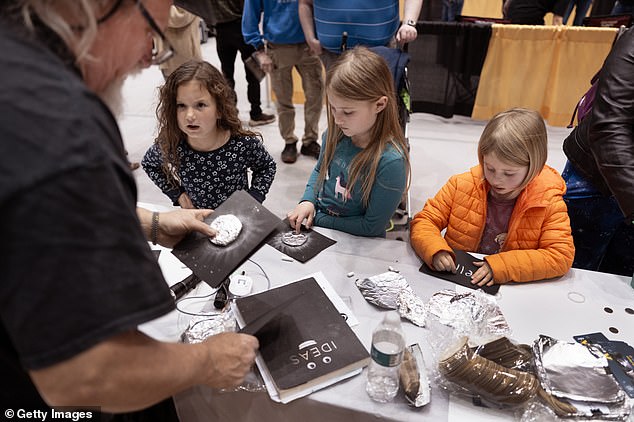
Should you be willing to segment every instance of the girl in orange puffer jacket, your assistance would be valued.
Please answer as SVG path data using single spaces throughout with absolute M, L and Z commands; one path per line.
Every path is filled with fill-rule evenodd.
M 478 146 L 479 165 L 462 174 L 454 175 L 412 220 L 410 237 L 412 248 L 434 270 L 456 272 L 454 249 L 486 254 L 485 261 L 475 264 L 480 267 L 472 276 L 472 283 L 481 286 L 506 283 L 510 281 L 523 282 L 562 276 L 570 269 L 574 255 L 574 246 L 566 206 L 563 200 L 566 185 L 558 172 L 545 164 L 547 156 L 547 133 L 543 118 L 535 111 L 516 108 L 498 114 L 491 119 L 483 131 Z M 444 238 L 441 233 L 445 228 Z

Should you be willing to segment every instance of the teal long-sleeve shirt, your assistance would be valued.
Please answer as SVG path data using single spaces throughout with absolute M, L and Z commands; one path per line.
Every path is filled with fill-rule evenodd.
M 405 158 L 391 145 L 386 148 L 380 159 L 367 207 L 363 207 L 361 184 L 357 183 L 351 192 L 347 187 L 350 165 L 354 157 L 363 150 L 354 145 L 349 137 L 344 137 L 338 142 L 333 159 L 328 169 L 327 177 L 319 191 L 317 185 L 318 175 L 322 164 L 324 147 L 309 179 L 301 201 L 311 201 L 315 206 L 316 212 L 313 225 L 334 229 L 361 236 L 385 236 L 386 228 L 401 199 L 407 183 L 407 172 Z

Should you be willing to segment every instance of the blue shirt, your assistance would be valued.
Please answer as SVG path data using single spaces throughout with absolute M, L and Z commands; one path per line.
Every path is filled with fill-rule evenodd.
M 264 40 L 276 44 L 298 44 L 306 42 L 301 26 L 298 13 L 298 0 L 245 0 L 242 21 L 242 31 L 245 42 L 253 46 L 257 49 L 263 45 Z M 263 36 L 260 32 L 259 25 L 260 17 L 263 12 L 262 20 Z
M 344 31 L 348 33 L 347 47 L 351 48 L 357 45 L 362 45 L 371 47 L 387 45 L 398 29 L 400 21 L 398 0 L 314 0 L 313 11 L 316 35 L 324 49 L 337 53 L 341 52 L 342 35 Z
M 314 225 L 334 229 L 361 236 L 384 236 L 386 228 L 401 199 L 407 183 L 407 172 L 404 157 L 391 145 L 386 148 L 382 155 L 377 168 L 375 180 L 370 195 L 367 207 L 363 206 L 361 185 L 358 181 L 351 191 L 347 186 L 351 161 L 363 150 L 354 145 L 350 137 L 343 137 L 338 143 L 327 173 L 327 177 L 319 191 L 317 189 L 318 174 L 322 164 L 324 148 L 322 148 L 318 161 L 308 181 L 302 201 L 310 201 L 315 205 L 316 213 L 314 221 Z

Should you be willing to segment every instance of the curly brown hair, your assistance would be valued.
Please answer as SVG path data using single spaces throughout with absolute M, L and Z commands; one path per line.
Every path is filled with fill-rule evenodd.
M 158 135 L 155 142 L 160 148 L 163 158 L 162 168 L 168 179 L 176 187 L 179 183 L 177 176 L 180 163 L 177 149 L 180 142 L 186 138 L 186 134 L 178 127 L 177 112 L 177 92 L 180 85 L 192 81 L 197 81 L 204 87 L 215 100 L 218 113 L 220 117 L 216 124 L 219 129 L 228 130 L 232 136 L 248 136 L 261 138 L 261 134 L 245 129 L 242 125 L 235 103 L 235 93 L 219 70 L 206 61 L 190 60 L 180 66 L 169 75 L 159 92 L 159 101 L 156 111 L 158 122 Z

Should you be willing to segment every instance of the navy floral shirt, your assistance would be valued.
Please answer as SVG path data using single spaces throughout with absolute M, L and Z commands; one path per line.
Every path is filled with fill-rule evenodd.
M 264 199 L 274 179 L 277 165 L 258 137 L 238 137 L 232 136 L 225 145 L 213 151 L 203 152 L 192 149 L 186 141 L 182 140 L 177 148 L 180 164 L 177 176 L 181 185 L 174 187 L 168 180 L 162 168 L 163 155 L 157 144 L 153 144 L 146 153 L 142 161 L 143 168 L 153 182 L 177 205 L 179 196 L 184 192 L 189 196 L 195 207 L 215 209 L 237 190 L 245 190 L 261 203 Z M 248 184 L 248 170 L 252 171 L 251 185 Z

